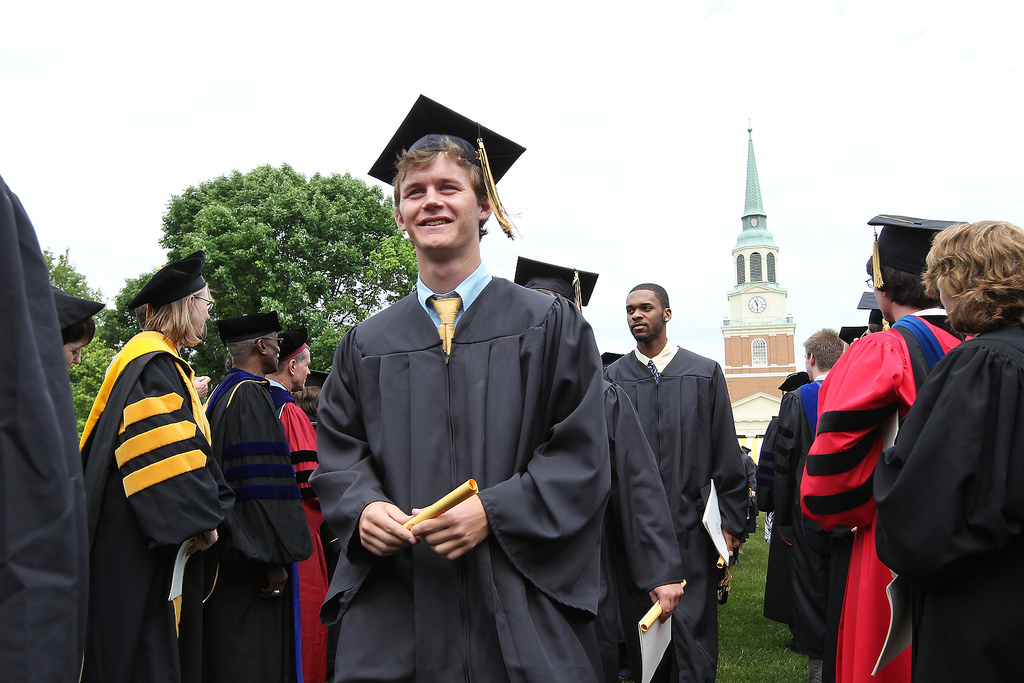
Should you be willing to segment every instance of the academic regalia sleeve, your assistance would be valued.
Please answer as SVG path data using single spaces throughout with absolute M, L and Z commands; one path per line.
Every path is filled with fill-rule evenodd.
M 304 514 L 288 445 L 268 391 L 262 383 L 244 380 L 238 384 L 232 395 L 221 398 L 214 411 L 212 423 L 215 447 L 219 453 L 225 478 L 235 494 L 236 503 L 227 523 L 227 556 L 231 559 L 245 559 L 274 564 L 284 564 L 305 559 L 313 552 L 312 542 Z
M 711 378 L 712 414 L 712 423 L 709 430 L 713 454 L 712 477 L 716 484 L 722 521 L 722 527 L 738 537 L 743 537 L 746 526 L 746 511 L 749 498 L 745 468 L 741 458 L 746 457 L 740 450 L 736 436 L 735 425 L 724 375 L 719 365 L 715 363 Z
M 150 547 L 179 544 L 195 535 L 217 528 L 231 503 L 221 499 L 221 482 L 218 469 L 207 467 L 211 446 L 192 413 L 192 404 L 183 379 L 170 355 L 160 353 L 148 362 L 129 394 L 122 413 L 122 426 L 118 436 L 115 459 L 123 479 L 125 493 L 143 534 L 149 541 Z
M 800 515 L 799 509 L 794 510 L 791 503 L 795 497 L 797 472 L 793 471 L 800 461 L 800 442 L 801 420 L 804 419 L 802 402 L 797 391 L 784 394 L 779 410 L 776 438 L 774 444 L 774 481 L 776 501 L 774 522 L 788 526 L 793 525 Z
M 905 359 L 906 349 L 899 334 L 876 333 L 859 340 L 844 353 L 823 382 L 819 395 L 819 419 L 817 435 L 807 457 L 801 485 L 801 503 L 804 516 L 815 521 L 824 529 L 831 530 L 840 525 L 860 526 L 872 523 L 875 511 L 872 495 L 872 477 L 882 445 L 881 424 L 898 410 L 899 405 L 910 405 L 914 399 L 914 382 L 902 382 L 907 366 Z
M 776 506 L 775 477 L 775 462 L 778 437 L 778 415 L 770 420 L 764 435 L 757 465 L 757 478 L 756 497 L 758 508 L 761 512 L 773 512 Z
M 297 482 L 303 499 L 315 498 L 315 494 L 309 483 L 309 478 L 317 464 L 317 440 L 316 433 L 309 418 L 301 408 L 294 402 L 287 402 L 282 407 L 280 417 L 287 441 L 291 450 L 291 456 Z
M 658 586 L 681 582 L 685 575 L 681 556 L 673 525 L 671 513 L 654 454 L 649 445 L 634 408 L 626 395 L 617 385 L 609 384 L 605 391 L 605 410 L 612 460 L 611 518 L 620 522 L 624 549 L 634 584 L 642 590 L 649 591 Z
M 894 447 L 887 450 L 878 465 L 875 480 L 878 555 L 885 564 L 923 588 L 939 589 L 987 564 L 1001 562 L 1000 550 L 1019 540 L 1024 529 L 1024 460 L 1020 457 L 1024 442 L 1024 372 L 1018 351 L 1017 360 L 984 345 L 984 336 L 952 350 L 933 370 L 906 419 Z M 1011 328 L 1020 345 L 1024 332 Z
M 546 424 L 540 426 L 545 437 L 535 449 L 525 471 L 480 492 L 492 534 L 518 570 L 548 596 L 566 606 L 596 613 L 598 595 L 596 574 L 602 522 L 610 487 L 608 441 L 603 409 L 603 386 L 600 358 L 591 328 L 566 299 L 554 299 L 551 311 L 546 320 L 545 355 L 548 359 L 547 394 L 539 399 L 547 405 Z

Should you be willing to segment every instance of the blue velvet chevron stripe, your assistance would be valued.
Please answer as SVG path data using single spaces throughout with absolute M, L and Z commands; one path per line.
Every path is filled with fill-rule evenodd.
M 293 483 L 288 485 L 251 485 L 238 487 L 233 489 L 235 494 L 236 502 L 241 502 L 260 499 L 264 500 L 285 499 L 300 499 L 301 495 L 297 486 Z
M 224 477 L 229 482 L 235 481 L 247 478 L 268 477 L 286 477 L 293 480 L 295 476 L 294 470 L 291 465 L 285 464 L 270 464 L 258 463 L 256 464 L 241 465 L 228 468 L 224 471 Z
M 262 456 L 273 455 L 282 456 L 286 458 L 290 461 L 291 454 L 288 446 L 285 442 L 271 441 L 254 441 L 250 442 L 241 442 L 224 447 L 222 455 L 225 460 L 249 456 Z

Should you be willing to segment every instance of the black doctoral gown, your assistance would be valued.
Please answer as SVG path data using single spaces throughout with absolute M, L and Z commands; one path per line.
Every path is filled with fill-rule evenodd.
M 1020 579 L 1024 558 L 1024 347 L 1024 330 L 1016 326 L 986 333 L 951 350 L 930 372 L 901 428 L 895 446 L 885 451 L 875 470 L 874 488 L 877 510 L 877 549 L 879 558 L 913 588 L 914 608 L 913 681 L 1012 681 L 1021 679 L 1019 649 L 1024 639 L 1024 583 Z
M 237 499 L 233 511 L 222 527 L 223 545 L 216 586 L 204 606 L 205 647 L 203 654 L 204 683 L 264 682 L 271 683 L 296 681 L 298 673 L 292 582 L 296 575 L 292 563 L 308 558 L 313 548 L 285 435 L 269 392 L 266 380 L 237 369 L 229 370 L 222 385 L 233 385 L 229 392 L 218 386 L 207 405 L 213 436 L 213 453 Z M 278 564 L 289 571 L 289 584 L 280 596 L 264 597 L 259 591 L 267 585 L 267 569 Z
M 20 202 L 0 177 L 0 341 L 0 350 L 7 363 L 5 386 L 0 399 L 0 497 L 4 529 L 0 536 L 0 678 L 9 682 L 58 683 L 78 679 L 86 631 L 88 556 L 83 480 L 70 387 L 61 342 L 61 334 L 45 264 L 34 230 Z
M 650 606 L 649 591 L 658 586 L 681 582 L 685 575 L 670 511 L 656 460 L 644 434 L 634 408 L 621 388 L 606 382 L 605 409 L 611 457 L 612 488 L 607 515 L 602 567 L 602 598 L 598 616 L 598 632 L 606 681 L 617 682 L 619 668 L 620 604 L 619 595 L 647 599 Z M 626 621 L 621 628 L 636 631 L 636 622 Z M 623 608 L 622 619 L 630 617 L 633 610 Z M 632 604 L 631 600 L 622 599 L 622 607 Z
M 605 374 L 609 380 L 620 385 L 632 401 L 649 442 L 657 458 L 672 514 L 679 547 L 687 572 L 685 594 L 673 616 L 673 640 L 680 681 L 714 682 L 717 667 L 718 637 L 716 587 L 720 573 L 715 566 L 718 555 L 701 521 L 707 491 L 713 478 L 718 494 L 723 527 L 740 536 L 745 526 L 748 496 L 747 481 L 724 377 L 718 363 L 680 348 L 656 382 L 650 370 L 630 352 L 608 367 Z M 644 603 L 637 601 L 634 625 L 643 615 Z
M 598 605 L 601 530 L 610 481 L 599 355 L 589 326 L 572 304 L 493 277 L 457 323 L 450 357 L 445 356 L 434 324 L 414 294 L 351 329 L 340 344 L 320 399 L 318 437 L 320 465 L 311 479 L 329 525 L 337 531 L 342 552 L 322 614 L 326 622 L 341 621 L 335 681 L 598 681 L 600 665 L 592 620 Z M 383 559 L 362 548 L 357 527 L 362 509 L 372 501 L 387 500 L 405 511 L 428 505 L 471 477 L 477 481 L 491 534 L 456 562 L 441 558 L 424 541 Z

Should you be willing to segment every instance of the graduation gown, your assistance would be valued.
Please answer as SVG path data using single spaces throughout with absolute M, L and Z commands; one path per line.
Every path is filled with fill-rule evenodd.
M 82 434 L 82 455 L 87 471 L 95 458 L 106 473 L 90 558 L 90 602 L 87 646 L 82 680 L 133 683 L 149 681 L 199 681 L 202 649 L 202 572 L 205 552 L 193 555 L 186 568 L 180 627 L 176 635 L 174 607 L 168 600 L 175 557 L 181 543 L 220 524 L 231 507 L 232 497 L 210 455 L 209 427 L 192 384 L 192 371 L 167 338 L 157 332 L 142 332 L 129 341 L 112 362 Z M 109 405 L 110 394 L 139 362 L 146 364 L 129 391 L 124 405 Z M 112 442 L 103 443 L 98 421 L 111 411 L 120 424 Z M 142 357 L 154 351 L 158 352 L 147 361 Z
M 591 329 L 572 304 L 493 277 L 457 323 L 450 357 L 445 357 L 435 325 L 413 294 L 349 330 L 337 349 L 331 374 L 321 392 L 317 426 L 320 464 L 311 479 L 328 522 L 337 533 L 342 551 L 322 614 L 328 624 L 341 619 L 335 681 L 598 681 L 600 665 L 592 619 L 598 606 L 601 527 L 610 483 L 599 356 Z M 377 557 L 362 547 L 357 526 L 362 509 L 372 501 L 389 501 L 405 511 L 430 504 L 470 478 L 475 478 L 490 528 L 489 537 L 456 561 L 445 560 L 423 541 L 388 557 Z
M 43 257 L 33 227 L 19 200 L 0 177 L 0 311 L 0 347 L 7 362 L 4 391 L 0 395 L 0 497 L 4 532 L 0 536 L 0 671 L 5 682 L 55 683 L 76 680 L 80 669 L 86 631 L 88 556 L 83 479 L 74 411 L 62 346 L 60 329 Z
M 684 574 L 667 499 L 654 455 L 643 432 L 634 408 L 621 388 L 606 382 L 605 395 L 605 414 L 608 430 L 612 481 L 611 494 L 605 521 L 605 539 L 602 552 L 602 598 L 598 613 L 598 632 L 606 681 L 617 683 L 619 670 L 620 594 L 622 598 L 624 620 L 633 613 L 627 606 L 634 600 L 646 600 L 650 607 L 649 591 L 656 587 L 683 581 Z M 621 629 L 636 629 L 636 622 L 624 622 Z M 639 661 L 639 651 L 630 655 L 631 660 Z M 635 639 L 625 641 L 631 645 Z
M 292 461 L 313 546 L 313 552 L 309 557 L 294 564 L 293 583 L 293 605 L 300 615 L 298 631 L 301 651 L 302 677 L 306 683 L 324 683 L 327 675 L 327 628 L 319 619 L 319 612 L 327 593 L 328 583 L 328 572 L 320 530 L 323 520 L 319 502 L 308 480 L 317 463 L 317 449 L 316 434 L 310 419 L 287 390 L 272 384 L 270 388 L 272 401 L 277 408 L 291 454 Z
M 901 429 L 895 447 L 885 452 L 877 467 L 874 484 L 877 507 L 877 545 L 879 557 L 913 587 L 914 611 L 913 681 L 1008 681 L 1020 679 L 1019 647 L 1024 638 L 1024 618 L 1019 610 L 1024 598 L 1020 574 L 1024 558 L 1024 419 L 1024 330 L 1016 326 L 986 333 L 955 348 L 932 369 Z
M 790 625 L 793 619 L 791 568 L 792 528 L 788 526 L 784 528 L 774 519 L 776 508 L 775 473 L 775 452 L 777 447 L 779 419 L 777 415 L 769 423 L 764 436 L 759 458 L 757 478 L 757 496 L 758 506 L 761 511 L 771 513 L 768 561 L 766 571 L 763 614 L 767 619 Z
M 607 368 L 606 377 L 623 388 L 635 407 L 645 434 L 658 460 L 662 479 L 668 498 L 687 581 L 686 594 L 673 616 L 673 640 L 680 681 L 714 681 L 717 667 L 718 639 L 716 590 L 720 572 L 715 566 L 718 554 L 701 522 L 710 481 L 714 479 L 718 493 L 723 527 L 740 536 L 744 530 L 749 493 L 724 376 L 716 362 L 680 348 L 661 374 L 660 382 L 656 383 L 649 369 L 638 361 L 634 353 L 627 354 Z M 634 624 L 643 616 L 638 603 Z
M 811 383 L 784 395 L 780 407 L 777 439 L 775 443 L 775 471 L 776 489 L 779 499 L 776 505 L 775 522 L 792 531 L 787 538 L 791 543 L 790 572 L 792 603 L 791 631 L 793 636 L 791 647 L 795 652 L 819 659 L 824 657 L 830 566 L 830 535 L 814 522 L 803 517 L 800 502 L 800 488 L 806 456 L 815 436 L 814 426 L 817 420 L 817 388 L 821 383 Z M 814 415 L 814 423 L 810 420 L 809 413 Z
M 206 404 L 213 433 L 213 453 L 236 497 L 236 505 L 222 528 L 224 544 L 215 588 L 205 603 L 204 626 L 207 635 L 203 666 L 205 683 L 244 681 L 288 682 L 297 680 L 301 665 L 295 639 L 295 615 L 292 585 L 287 586 L 280 597 L 262 597 L 259 591 L 267 585 L 267 570 L 276 565 L 286 566 L 309 557 L 313 549 L 291 460 L 291 454 L 265 379 L 237 369 L 229 370 Z
M 836 665 L 838 683 L 880 683 L 910 680 L 910 655 L 906 652 L 873 677 L 869 675 L 879 655 L 888 626 L 890 611 L 884 587 L 892 580 L 891 571 L 878 559 L 875 548 L 875 506 L 872 494 L 872 478 L 882 447 L 882 424 L 895 412 L 902 419 L 915 401 L 916 387 L 907 343 L 898 331 L 892 329 L 862 337 L 844 353 L 825 379 L 820 391 L 818 433 L 807 457 L 801 488 L 801 502 L 804 515 L 829 531 L 841 525 L 856 527 L 838 636 Z M 931 321 L 921 317 L 945 352 L 959 344 L 959 338 Z

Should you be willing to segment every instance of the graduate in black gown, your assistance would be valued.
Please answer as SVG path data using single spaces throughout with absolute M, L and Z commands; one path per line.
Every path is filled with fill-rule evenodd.
M 531 291 L 490 275 L 479 257 L 482 226 L 499 204 L 485 189 L 485 177 L 498 179 L 524 149 L 422 96 L 370 174 L 395 184 L 395 219 L 416 247 L 419 275 L 416 292 L 349 330 L 339 346 L 320 398 L 318 432 L 319 466 L 310 480 L 342 550 L 322 615 L 329 622 L 341 620 L 334 681 L 599 681 L 600 667 L 593 620 L 598 604 L 601 524 L 610 487 L 599 356 L 591 329 L 572 303 Z M 472 477 L 480 493 L 435 518 L 404 528 L 413 510 L 430 504 Z M 483 140 L 491 165 L 478 162 L 477 136 Z
M 672 615 L 682 595 L 683 568 L 668 503 L 661 480 L 657 462 L 644 434 L 635 410 L 623 390 L 610 382 L 605 382 L 604 401 L 609 443 L 612 488 L 604 525 L 604 538 L 602 546 L 601 600 L 597 618 L 598 637 L 606 682 L 615 683 L 619 680 L 619 644 L 626 629 L 636 631 L 636 621 L 620 622 L 619 594 L 649 593 L 650 602 L 662 604 L 662 622 Z M 520 257 L 517 263 L 515 282 L 528 288 L 574 301 L 580 310 L 588 304 L 598 277 L 596 273 L 586 272 Z M 627 620 L 633 615 L 630 609 L 622 609 L 622 617 Z M 635 679 L 640 677 L 639 670 L 632 672 Z M 623 607 L 631 603 L 623 600 Z
M 632 402 L 657 459 L 668 498 L 687 580 L 686 595 L 680 602 L 673 617 L 673 648 L 654 679 L 709 683 L 715 679 L 718 659 L 717 586 L 721 572 L 715 568 L 718 554 L 701 521 L 712 478 L 717 490 L 723 530 L 732 556 L 737 552 L 746 521 L 746 507 L 749 498 L 746 475 L 737 438 L 723 371 L 714 361 L 668 343 L 666 325 L 671 316 L 667 293 L 657 284 L 647 283 L 635 287 L 626 300 L 627 321 L 639 348 L 607 367 L 606 378 L 622 386 Z M 635 596 L 635 624 L 649 605 L 644 596 Z
M 875 470 L 874 491 L 877 508 L 877 550 L 880 559 L 910 585 L 913 603 L 913 681 L 1008 681 L 1020 679 L 1019 649 L 1024 637 L 1024 585 L 1019 578 L 1024 561 L 1024 319 L 1024 231 L 1008 223 L 989 221 L 946 228 L 934 238 L 924 278 L 930 296 L 940 297 L 954 331 L 974 336 L 951 350 L 932 368 L 902 426 L 895 445 L 884 452 Z
M 87 603 L 88 550 L 81 462 L 77 445 L 76 423 L 66 367 L 62 357 L 60 328 L 43 256 L 32 225 L 20 201 L 0 177 L 0 311 L 3 356 L 8 360 L 5 386 L 0 402 L 0 497 L 4 530 L 0 539 L 0 676 L 8 682 L 60 683 L 77 680 L 84 646 Z

